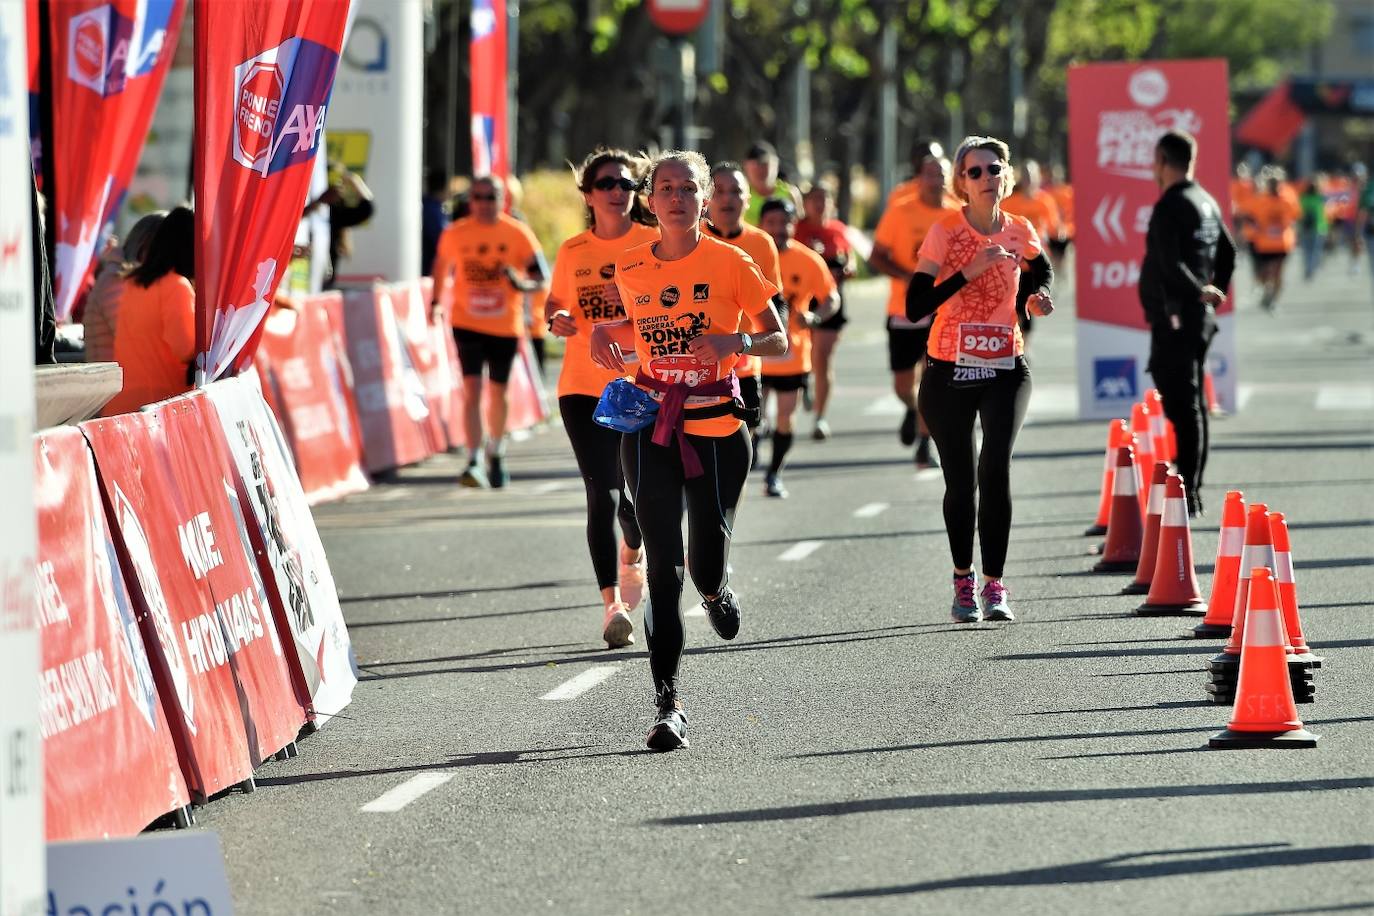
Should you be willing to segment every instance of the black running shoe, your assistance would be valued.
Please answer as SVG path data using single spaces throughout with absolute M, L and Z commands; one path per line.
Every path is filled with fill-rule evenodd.
M 505 470 L 503 457 L 498 455 L 490 455 L 487 460 L 487 474 L 491 488 L 504 488 L 509 481 L 509 473 Z
M 921 436 L 915 454 L 915 463 L 918 470 L 932 469 L 941 467 L 931 448 L 931 438 L 927 436 Z
M 765 493 L 768 497 L 775 498 L 786 498 L 790 495 L 778 476 L 770 475 L 765 478 Z
M 899 428 L 899 438 L 902 445 L 909 446 L 915 444 L 917 437 L 917 411 L 913 408 L 908 407 Z
M 741 619 L 741 611 L 737 598 L 727 586 L 715 599 L 704 599 L 703 604 L 710 623 L 717 634 L 724 640 L 733 640 L 739 631 Z
M 646 746 L 656 751 L 670 751 L 689 747 L 687 736 L 687 719 L 681 701 L 673 697 L 660 703 L 658 707 L 658 717 L 646 736 Z

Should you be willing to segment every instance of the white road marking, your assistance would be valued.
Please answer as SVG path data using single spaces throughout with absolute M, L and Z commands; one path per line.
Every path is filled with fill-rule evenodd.
M 574 699 L 584 694 L 610 677 L 618 671 L 619 665 L 606 665 L 591 668 L 581 673 L 542 696 L 540 700 L 557 701 Z
M 1323 385 L 1318 389 L 1315 406 L 1317 410 L 1325 411 L 1374 410 L 1374 386 L 1346 384 L 1347 385 Z
M 903 416 L 907 408 L 896 396 L 889 393 L 885 398 L 880 398 L 873 401 L 863 410 L 863 416 Z
M 551 481 L 539 484 L 530 488 L 530 492 L 535 495 L 544 495 L 555 491 L 561 489 L 563 485 L 561 481 Z
M 777 557 L 779 561 L 799 561 L 809 556 L 822 546 L 823 542 L 815 540 L 804 540 L 796 543 Z
M 865 504 L 853 512 L 853 517 L 858 518 L 873 518 L 881 514 L 890 508 L 890 504 L 881 502 Z
M 1076 384 L 1054 384 L 1042 383 L 1033 385 L 1028 411 L 1029 416 L 1042 418 L 1047 417 L 1076 417 L 1078 413 L 1078 394 Z
M 420 797 L 454 778 L 455 773 L 428 772 L 416 775 L 361 807 L 361 812 L 384 813 L 393 813 L 399 811 Z
M 698 617 L 702 618 L 706 617 L 706 612 L 703 604 L 698 603 L 689 607 L 684 613 L 684 617 Z
M 1255 393 L 1255 384 L 1241 383 L 1237 387 L 1237 412 L 1245 410 L 1246 407 Z
M 916 480 L 923 480 L 938 479 L 942 478 L 942 472 L 940 468 L 924 468 L 916 471 L 915 476 Z

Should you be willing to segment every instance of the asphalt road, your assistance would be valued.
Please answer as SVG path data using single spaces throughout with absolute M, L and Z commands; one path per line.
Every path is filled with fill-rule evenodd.
M 643 651 L 607 651 L 599 641 L 600 609 L 583 538 L 584 500 L 564 434 L 554 426 L 510 447 L 513 486 L 500 493 L 457 489 L 457 458 L 443 455 L 361 496 L 317 510 L 363 674 L 351 707 L 286 761 L 263 766 L 254 795 L 229 794 L 200 811 L 200 825 L 220 832 L 239 911 L 248 914 L 495 913 L 1329 913 L 1374 909 L 1370 577 L 1374 498 L 1374 302 L 1367 273 L 1349 276 L 1342 258 L 1309 287 L 1294 278 L 1274 317 L 1258 312 L 1241 282 L 1241 413 L 1214 424 L 1210 514 L 1192 538 L 1205 595 L 1210 583 L 1221 495 L 1232 486 L 1289 514 L 1307 639 L 1328 660 L 1317 676 L 1317 701 L 1299 710 L 1321 745 L 1306 751 L 1207 751 L 1207 737 L 1226 724 L 1230 710 L 1204 701 L 1202 662 L 1220 646 L 1176 638 L 1195 620 L 1133 617 L 1139 599 L 1116 594 L 1129 577 L 1086 574 L 1102 459 L 1103 423 L 1074 421 L 1072 297 L 1061 288 L 1059 314 L 1038 326 L 1032 350 L 1037 393 L 1013 463 L 1016 518 L 1007 573 L 1018 623 L 961 627 L 948 622 L 948 563 L 938 474 L 917 475 L 894 433 L 900 414 L 888 387 L 879 286 L 855 286 L 829 443 L 799 437 L 788 473 L 790 500 L 767 501 L 756 478 L 740 514 L 732 560 L 746 615 L 739 639 L 722 644 L 701 616 L 691 616 L 682 685 L 691 720 L 691 750 L 662 756 L 643 750 L 653 704 Z M 568 682 L 586 691 L 565 700 L 548 696 Z

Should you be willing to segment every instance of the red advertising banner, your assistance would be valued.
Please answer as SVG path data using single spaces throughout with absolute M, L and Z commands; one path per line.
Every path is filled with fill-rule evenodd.
M 189 804 L 189 796 L 139 627 L 105 518 L 91 454 L 79 429 L 64 426 L 34 436 L 34 492 L 38 517 L 39 551 L 35 577 L 43 655 L 40 722 L 45 768 L 46 834 L 49 841 L 132 836 L 162 815 Z
M 57 320 L 67 320 L 137 164 L 174 50 L 185 8 L 185 0 L 53 0 L 48 4 L 53 95 L 52 148 L 42 153 L 52 157 L 54 188 L 48 191 L 53 202 L 57 241 L 53 274 Z
M 311 701 L 311 713 L 317 724 L 348 706 L 358 675 L 332 574 L 299 478 L 294 474 L 285 441 L 250 376 L 217 381 L 205 389 L 223 430 L 237 471 L 241 502 L 249 508 L 257 528 L 251 529 L 262 575 L 277 587 L 268 590 L 280 619 L 285 619 Z
M 429 408 L 424 427 L 431 452 L 445 451 L 449 446 L 449 433 L 443 416 L 451 396 L 450 369 L 446 347 L 436 338 L 434 325 L 430 321 L 430 310 L 419 282 L 391 285 L 387 291 L 395 311 L 398 328 L 411 365 L 421 380 Z
M 1154 147 L 1160 134 L 1171 129 L 1183 129 L 1197 138 L 1199 150 L 1196 178 L 1229 215 L 1228 181 L 1230 169 L 1229 87 L 1226 61 L 1220 59 L 1093 64 L 1069 68 L 1068 79 L 1070 169 L 1077 207 L 1076 270 L 1080 415 L 1091 418 L 1124 416 L 1150 385 L 1144 381 L 1150 341 L 1137 291 L 1150 213 L 1161 192 L 1153 176 Z M 1211 367 L 1223 405 L 1234 410 L 1235 372 L 1234 308 L 1229 301 L 1220 311 L 1220 332 L 1211 349 Z
M 309 698 L 300 674 L 294 653 L 283 651 L 292 638 L 286 621 L 274 613 L 255 559 L 255 550 L 247 527 L 252 508 L 240 504 L 236 470 L 214 407 L 201 391 L 165 402 L 153 410 L 163 424 L 171 477 L 184 501 L 177 528 L 184 565 L 210 594 L 215 612 L 200 622 L 201 654 L 196 654 L 195 630 L 183 627 L 193 666 L 199 662 L 207 666 L 219 661 L 231 670 L 255 766 L 294 741 L 305 722 Z
M 273 298 L 285 273 L 310 184 L 313 161 L 320 146 L 349 8 L 348 0 L 264 0 L 254 3 L 195 0 L 195 87 L 196 141 L 194 154 L 197 234 L 197 367 L 199 384 L 239 372 L 251 359 Z
M 296 309 L 275 309 L 265 323 L 256 361 L 268 377 L 307 497 L 313 502 L 335 499 L 367 489 L 369 483 L 361 468 L 361 455 L 351 406 L 348 401 L 323 296 L 300 300 Z M 330 293 L 327 298 L 341 298 L 339 293 Z
M 496 175 L 504 178 L 510 174 L 508 141 L 507 32 L 506 0 L 473 0 L 470 20 L 471 30 L 470 53 L 470 105 L 473 172 L 475 176 Z
M 189 514 L 170 471 L 162 426 L 155 414 L 136 413 L 89 421 L 80 426 L 95 455 L 106 513 L 114 530 L 116 551 L 134 604 L 157 687 L 176 743 L 187 785 L 193 797 L 204 799 L 250 777 L 254 767 L 229 648 L 246 635 L 241 616 L 235 630 L 226 629 L 203 575 L 209 564 L 222 562 L 223 552 L 238 549 L 232 541 L 219 543 L 208 516 Z M 262 624 L 262 609 L 253 608 Z

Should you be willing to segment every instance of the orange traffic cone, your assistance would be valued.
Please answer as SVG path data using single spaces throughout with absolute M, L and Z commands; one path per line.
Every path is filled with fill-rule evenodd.
M 1136 614 L 1142 616 L 1205 614 L 1206 605 L 1201 598 L 1193 561 L 1184 485 L 1180 475 L 1168 474 L 1166 481 L 1165 501 L 1160 524 L 1156 564 L 1146 601 L 1136 609 Z
M 1203 621 L 1186 634 L 1197 638 L 1225 638 L 1231 634 L 1245 530 L 1245 509 L 1242 492 L 1233 490 L 1227 492 L 1222 512 L 1220 534 L 1207 613 Z
M 1226 416 L 1225 412 L 1220 405 L 1216 393 L 1213 377 L 1210 371 L 1204 371 L 1204 393 L 1208 411 L 1211 416 L 1220 417 Z
M 1093 572 L 1130 572 L 1138 563 L 1142 540 L 1142 522 L 1137 501 L 1138 475 L 1132 447 L 1126 444 L 1118 448 L 1113 485 L 1113 498 L 1108 529 L 1102 558 L 1093 568 Z
M 1142 518 L 1146 512 L 1148 500 L 1148 490 L 1154 462 L 1150 437 L 1150 408 L 1144 401 L 1132 406 L 1131 431 L 1134 438 L 1134 452 L 1139 484 L 1138 494 L 1139 512 Z
M 1260 566 L 1272 569 L 1275 560 L 1267 517 L 1267 506 L 1261 502 L 1247 506 L 1246 531 L 1233 609 L 1231 634 L 1223 651 L 1208 661 L 1206 666 L 1212 678 L 1206 687 L 1214 702 L 1229 703 L 1233 701 L 1245 623 L 1245 611 L 1251 575 L 1254 569 Z
M 1227 728 L 1210 738 L 1209 746 L 1215 748 L 1258 748 L 1271 747 L 1304 748 L 1316 747 L 1318 737 L 1305 730 L 1298 716 L 1289 678 L 1284 646 L 1285 638 L 1276 585 L 1269 567 L 1261 566 L 1254 570 L 1247 590 L 1248 602 L 1243 648 L 1232 716 Z
M 1133 582 L 1122 589 L 1122 594 L 1148 594 L 1154 572 L 1159 542 L 1161 519 L 1164 504 L 1166 479 L 1169 475 L 1168 467 L 1163 461 L 1156 461 L 1151 482 L 1140 555 Z
M 1275 575 L 1289 646 L 1289 669 L 1295 701 L 1299 703 L 1313 702 L 1315 697 L 1314 670 L 1323 666 L 1324 659 L 1313 654 L 1302 632 L 1289 534 L 1283 513 L 1271 512 L 1268 516 L 1276 557 Z
M 1162 397 L 1157 389 L 1151 389 L 1146 392 L 1145 400 L 1150 410 L 1151 447 L 1154 460 L 1168 462 L 1172 460 L 1169 449 L 1167 429 L 1168 421 L 1164 414 Z
M 1084 536 L 1099 536 L 1106 533 L 1110 515 L 1116 454 L 1116 450 L 1125 443 L 1129 432 L 1128 423 L 1123 419 L 1116 419 L 1109 423 L 1107 444 L 1104 460 L 1104 469 L 1098 509 L 1095 523 L 1084 531 Z

